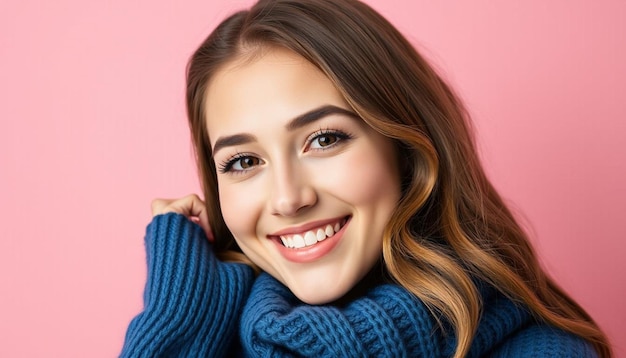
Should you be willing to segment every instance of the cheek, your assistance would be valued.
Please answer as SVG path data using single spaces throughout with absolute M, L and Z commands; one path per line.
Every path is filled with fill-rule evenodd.
M 387 155 L 387 151 L 379 151 L 369 146 L 358 148 L 347 152 L 333 164 L 333 169 L 326 171 L 325 180 L 325 185 L 330 188 L 347 201 L 354 205 L 383 204 L 380 201 L 396 204 L 400 193 L 400 178 L 392 154 Z
M 219 196 L 222 214 L 225 222 L 232 234 L 236 237 L 244 237 L 255 233 L 256 221 L 259 211 L 259 190 L 255 190 L 246 185 L 226 184 L 220 185 Z

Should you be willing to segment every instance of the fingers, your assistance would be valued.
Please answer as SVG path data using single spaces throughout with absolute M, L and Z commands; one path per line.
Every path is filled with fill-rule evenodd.
M 154 199 L 151 205 L 153 217 L 157 215 L 163 214 L 171 212 L 181 214 L 200 225 L 202 227 L 210 241 L 213 241 L 213 235 L 210 227 L 207 210 L 204 202 L 195 194 L 191 194 L 182 198 L 176 199 Z
M 195 194 L 191 194 L 182 198 L 176 199 L 156 199 L 152 201 L 152 212 L 153 216 L 170 212 L 175 212 L 187 216 L 198 216 L 205 210 L 203 201 Z

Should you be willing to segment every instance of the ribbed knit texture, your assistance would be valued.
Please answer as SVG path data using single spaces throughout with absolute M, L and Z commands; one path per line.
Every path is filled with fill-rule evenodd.
M 171 213 L 157 216 L 147 228 L 145 239 L 148 277 L 144 293 L 144 311 L 132 320 L 128 328 L 121 357 L 215 357 L 224 356 L 237 330 L 237 321 L 253 280 L 253 272 L 248 265 L 219 262 L 211 251 L 210 245 L 201 228 L 181 215 Z
M 450 329 L 444 334 L 432 315 L 421 302 L 402 287 L 389 284 L 376 287 L 366 295 L 354 301 L 342 309 L 331 306 L 311 306 L 301 302 L 284 286 L 268 274 L 262 274 L 256 280 L 241 317 L 241 339 L 246 356 L 256 357 L 449 357 L 455 352 L 456 340 Z M 493 356 L 499 357 L 597 357 L 590 345 L 580 338 L 557 329 L 536 323 L 528 311 L 492 289 L 482 287 L 484 311 L 467 357 Z
M 267 274 L 263 274 L 257 278 L 241 318 L 241 338 L 247 355 L 254 357 L 276 357 L 300 355 L 310 357 L 440 357 L 440 347 L 433 321 L 424 305 L 401 287 L 393 285 L 382 285 L 342 309 L 331 306 L 312 306 L 300 303 L 287 288 Z
M 243 264 L 223 263 L 217 260 L 200 227 L 178 214 L 157 215 L 147 229 L 146 238 L 148 278 L 144 294 L 144 309 L 129 325 L 121 357 L 233 357 L 237 356 L 260 357 L 450 357 L 456 345 L 452 330 L 448 328 L 443 332 L 432 315 L 420 301 L 402 287 L 390 284 L 380 285 L 342 308 L 327 305 L 313 306 L 302 303 L 283 285 L 268 274 L 262 274 L 255 280 L 251 269 Z M 482 316 L 468 357 L 597 357 L 592 347 L 582 339 L 552 327 L 536 323 L 528 311 L 495 291 L 479 285 L 484 304 Z
M 532 325 L 514 334 L 493 350 L 491 357 L 499 358 L 512 357 L 537 357 L 570 358 L 578 358 L 597 357 L 597 354 L 591 345 L 577 337 L 552 327 L 541 325 Z

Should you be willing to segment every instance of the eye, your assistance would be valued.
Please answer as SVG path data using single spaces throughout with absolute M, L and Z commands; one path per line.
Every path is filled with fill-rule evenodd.
M 310 136 L 308 143 L 307 150 L 323 150 L 327 149 L 336 145 L 340 142 L 351 138 L 349 134 L 339 131 L 333 130 L 326 130 L 317 132 Z
M 231 168 L 231 169 L 236 170 L 246 170 L 252 168 L 252 167 L 260 164 L 260 159 L 255 157 L 246 156 L 235 160 Z
M 329 146 L 337 142 L 339 139 L 336 135 L 332 134 L 324 134 L 316 137 L 312 142 L 312 147 L 316 146 L 321 148 Z
M 235 172 L 244 172 L 252 169 L 256 166 L 260 165 L 264 163 L 260 158 L 254 156 L 243 154 L 239 154 L 224 162 L 219 165 L 219 169 L 220 173 Z

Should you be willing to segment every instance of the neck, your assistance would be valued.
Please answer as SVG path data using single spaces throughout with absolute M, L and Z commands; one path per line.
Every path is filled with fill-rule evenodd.
M 344 307 L 354 300 L 365 295 L 368 291 L 377 286 L 391 281 L 386 269 L 381 260 L 379 260 L 369 272 L 350 290 L 343 296 L 328 304 L 337 307 Z

